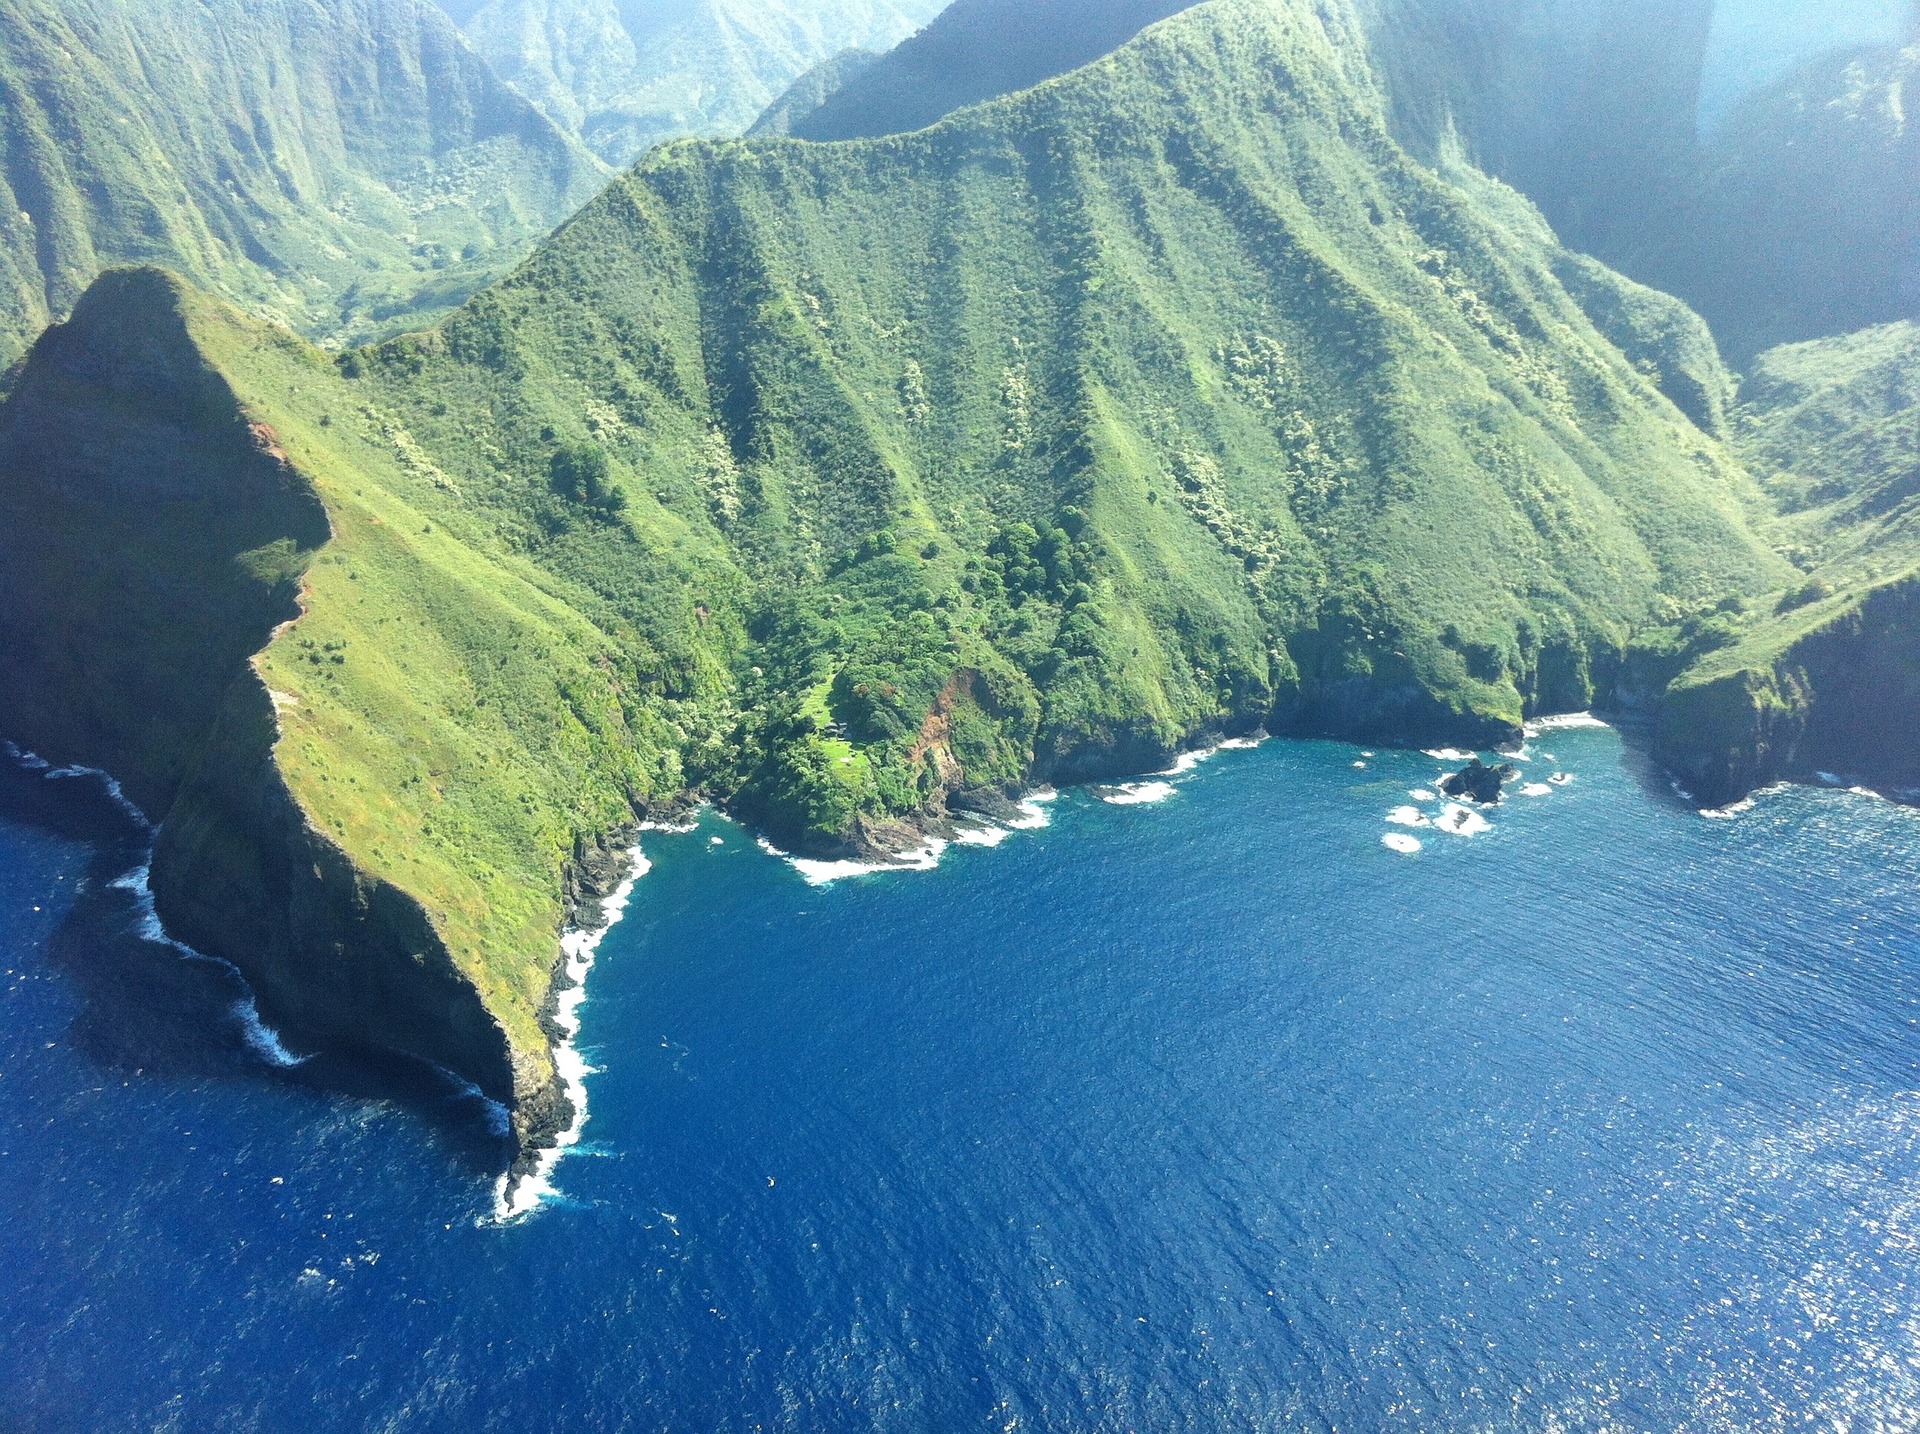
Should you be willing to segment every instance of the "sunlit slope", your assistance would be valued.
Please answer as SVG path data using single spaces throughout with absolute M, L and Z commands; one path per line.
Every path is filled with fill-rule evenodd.
M 1725 385 L 1703 330 L 1677 306 L 1585 265 L 1581 298 L 1640 359 L 1630 364 L 1555 276 L 1568 262 L 1530 206 L 1468 170 L 1449 183 L 1409 161 L 1388 136 L 1359 36 L 1345 10 L 1280 0 L 1215 0 L 1080 72 L 907 137 L 822 146 L 790 141 L 673 145 L 652 155 L 514 275 L 437 332 L 365 355 L 361 382 L 480 509 L 538 562 L 594 590 L 668 655 L 729 613 L 750 633 L 735 669 L 740 725 L 694 769 L 794 840 L 926 805 L 967 783 L 1116 770 L 1157 759 L 1195 732 L 1268 723 L 1392 739 L 1494 739 L 1532 710 L 1585 706 L 1636 627 L 1791 578 L 1746 526 L 1756 489 L 1666 397 Z M 706 579 L 692 620 L 670 564 L 700 562 L 734 579 Z M 733 716 L 691 698 L 690 733 Z M 573 455 L 585 445 L 599 476 L 580 482 Z
M 0 358 L 10 362 L 110 264 L 161 262 L 244 305 L 320 336 L 390 332 L 398 314 L 443 311 L 499 272 L 598 189 L 602 167 L 490 73 L 447 18 L 424 0 L 5 0 L 0 17 Z
M 1660 741 L 1666 755 L 1709 799 L 1732 797 L 1773 779 L 1824 772 L 1898 789 L 1920 789 L 1920 513 L 1920 329 L 1904 322 L 1837 339 L 1777 349 L 1761 357 L 1741 394 L 1739 446 L 1783 510 L 1779 540 L 1808 573 L 1803 583 L 1751 623 L 1715 634 L 1715 643 L 1677 680 L 1665 703 Z
M 7 733 L 57 759 L 107 766 L 163 825 L 153 884 L 173 933 L 242 967 L 292 1039 L 386 1046 L 439 1060 L 512 1106 L 523 1135 L 561 1124 L 542 1024 L 565 909 L 567 864 L 681 778 L 668 740 L 642 711 L 633 641 L 584 617 L 578 595 L 504 549 L 424 462 L 409 463 L 403 435 L 338 378 L 331 358 L 150 270 L 110 273 L 36 349 L 4 414 L 5 466 L 0 481 L 0 657 L 11 677 L 0 710 Z

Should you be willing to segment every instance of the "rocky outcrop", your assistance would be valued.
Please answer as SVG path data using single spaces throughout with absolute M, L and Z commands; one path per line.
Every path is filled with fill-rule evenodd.
M 1518 769 L 1510 764 L 1487 765 L 1476 756 L 1466 767 L 1446 778 L 1442 784 L 1442 790 L 1447 796 L 1468 798 L 1482 805 L 1498 805 L 1502 799 L 1503 788 L 1518 775 Z
M 1724 805 L 1774 781 L 1832 775 L 1894 793 L 1920 788 L 1920 599 L 1920 577 L 1910 577 L 1881 586 L 1823 619 L 1820 615 L 1770 663 L 1752 663 L 1685 675 L 1668 690 L 1659 709 L 1655 751 L 1696 800 L 1710 806 Z

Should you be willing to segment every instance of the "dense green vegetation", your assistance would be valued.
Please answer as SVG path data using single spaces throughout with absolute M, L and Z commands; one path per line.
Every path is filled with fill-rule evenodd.
M 464 5 L 463 25 L 480 55 L 555 122 L 614 165 L 625 165 L 657 142 L 684 135 L 739 135 L 803 73 L 852 47 L 883 51 L 909 35 L 940 8 L 939 0 L 493 0 L 480 6 Z
M 824 854 L 902 847 L 956 804 L 1030 783 L 1148 770 L 1191 741 L 1257 728 L 1488 746 L 1538 712 L 1576 709 L 1683 672 L 1842 602 L 1806 585 L 1840 555 L 1773 552 L 1767 496 L 1729 451 L 1725 434 L 1762 448 L 1793 404 L 1738 408 L 1709 333 L 1683 305 L 1564 250 L 1534 206 L 1441 147 L 1425 167 L 1396 142 L 1356 11 L 1332 0 L 1211 0 L 1090 66 L 911 134 L 827 144 L 784 138 L 666 144 L 599 196 L 516 271 L 434 329 L 331 356 L 149 272 L 112 275 L 34 352 L 0 418 L 0 651 L 33 680 L 0 701 L 0 723 L 65 757 L 120 763 L 165 823 L 154 879 L 164 906 L 224 952 L 280 951 L 261 985 L 290 1007 L 330 978 L 388 1042 L 387 986 L 446 962 L 498 1025 L 510 1080 L 477 1056 L 435 1055 L 532 1109 L 553 1089 L 541 1025 L 570 866 L 597 836 L 692 793 L 723 801 L 785 845 Z M 1876 501 L 1799 458 L 1768 467 L 1769 483 L 1813 506 Z M 261 485 L 286 499 L 239 530 L 197 531 L 192 502 L 234 505 Z M 281 930 L 221 927 L 265 906 L 288 913 Z M 102 544 L 88 514 L 118 504 L 123 528 Z M 141 493 L 148 469 L 175 474 L 180 493 Z
M 447 18 L 423 0 L 6 0 L 0 25 L 0 359 L 10 361 L 109 264 L 161 262 L 250 308 L 317 336 L 363 336 L 430 319 L 500 272 L 600 186 L 600 166 L 485 70 Z
M 1782 511 L 1777 540 L 1805 571 L 1805 579 L 1771 605 L 1721 623 L 1695 643 L 1665 702 L 1662 751 L 1711 798 L 1735 796 L 1774 777 L 1825 771 L 1865 778 L 1890 788 L 1920 788 L 1920 750 L 1911 737 L 1920 718 L 1920 327 L 1905 322 L 1843 338 L 1781 348 L 1762 356 L 1742 390 L 1736 424 L 1740 448 Z
M 1273 723 L 1384 736 L 1497 737 L 1533 706 L 1583 705 L 1633 629 L 1664 613 L 1786 583 L 1787 571 L 1746 530 L 1754 489 L 1661 392 L 1663 384 L 1709 418 L 1717 401 L 1710 342 L 1681 308 L 1589 266 L 1570 295 L 1550 233 L 1524 201 L 1462 169 L 1450 184 L 1413 164 L 1391 142 L 1354 32 L 1286 3 L 1222 0 L 1067 79 L 906 138 L 826 147 L 779 141 L 666 146 L 588 209 L 522 270 L 436 332 L 354 357 L 355 380 L 497 531 L 640 633 L 694 779 L 752 811 L 786 841 L 830 846 L 861 825 L 911 815 L 958 783 L 1111 771 L 1154 761 L 1196 732 Z M 583 502 L 552 476 L 576 443 L 595 444 L 626 506 Z M 946 731 L 974 733 L 967 764 Z M 1596 323 L 1641 351 L 1629 363 Z

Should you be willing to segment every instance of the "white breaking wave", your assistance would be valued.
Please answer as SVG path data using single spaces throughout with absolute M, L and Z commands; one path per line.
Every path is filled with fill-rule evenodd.
M 1390 832 L 1383 835 L 1381 843 L 1394 852 L 1405 855 L 1417 854 L 1423 850 L 1423 844 L 1419 839 L 1404 833 Z
M 1454 835 L 1469 837 L 1492 830 L 1491 824 L 1479 813 L 1458 803 L 1449 803 L 1434 824 L 1439 829 Z
M 992 849 L 1014 834 L 1011 827 L 990 824 L 983 821 L 976 824 L 969 824 L 958 828 L 954 838 L 954 844 Z
M 1265 739 L 1261 737 L 1225 739 L 1213 745 L 1180 753 L 1168 769 L 1153 775 L 1161 777 L 1174 777 L 1186 775 L 1203 763 L 1224 751 L 1252 750 L 1260 746 Z
M 1555 789 L 1550 783 L 1530 783 L 1520 787 L 1520 795 L 1528 797 L 1542 797 L 1552 795 Z
M 1110 805 L 1121 806 L 1156 804 L 1172 797 L 1177 789 L 1171 782 L 1156 780 L 1098 789 L 1095 794 L 1099 800 Z
M 894 871 L 929 871 L 935 869 L 950 843 L 940 838 L 930 838 L 920 848 L 901 854 L 896 860 L 873 862 L 852 859 L 829 861 L 797 857 L 780 851 L 762 838 L 760 845 L 769 853 L 782 857 L 811 885 L 822 886 L 849 878 Z
M 630 874 L 602 904 L 603 925 L 596 931 L 572 930 L 562 937 L 567 985 L 557 996 L 554 1020 L 564 1037 L 554 1051 L 555 1068 L 572 1106 L 573 1120 L 539 1156 L 534 1167 L 515 1182 L 503 1173 L 495 1188 L 495 1219 L 502 1222 L 525 1216 L 557 1193 L 551 1178 L 565 1151 L 578 1143 L 588 1118 L 586 1078 L 591 1072 L 577 1046 L 587 981 L 603 939 L 626 914 L 636 884 L 652 868 L 642 849 L 636 845 L 628 854 L 631 864 Z
M 1532 738 L 1548 732 L 1584 729 L 1606 729 L 1611 725 L 1590 712 L 1582 712 L 1538 718 L 1524 725 L 1525 736 Z
M 10 758 L 28 770 L 41 772 L 48 779 L 92 778 L 98 780 L 110 798 L 149 840 L 146 862 L 111 882 L 110 886 L 134 895 L 142 938 L 171 948 L 183 958 L 219 966 L 232 973 L 247 993 L 231 1008 L 249 1048 L 268 1065 L 283 1069 L 299 1066 L 306 1059 L 289 1052 L 278 1033 L 264 1023 L 260 1015 L 255 994 L 240 969 L 227 960 L 206 954 L 168 935 L 159 917 L 150 886 L 152 850 L 151 839 L 157 831 L 144 812 L 127 796 L 118 780 L 103 770 L 80 766 L 55 767 L 45 759 L 10 742 L 1 744 Z
M 1414 828 L 1426 827 L 1431 824 L 1427 816 L 1416 807 L 1403 806 L 1389 813 L 1386 820 L 1391 824 Z
M 1472 752 L 1453 748 L 1426 749 L 1424 755 L 1443 762 L 1463 762 L 1472 759 L 1476 754 Z

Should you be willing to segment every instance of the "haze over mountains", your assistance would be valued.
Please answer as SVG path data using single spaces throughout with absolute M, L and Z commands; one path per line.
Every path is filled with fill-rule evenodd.
M 106 264 L 159 262 L 252 308 L 314 335 L 353 336 L 407 312 L 429 313 L 463 298 L 599 189 L 605 173 L 595 160 L 492 74 L 437 8 L 416 0 L 7 0 L 0 36 L 0 133 L 6 145 L 0 229 L 0 348 L 9 360 L 66 309 Z
M 465 29 L 479 53 L 550 117 L 612 164 L 624 166 L 657 141 L 685 134 L 740 134 L 802 72 L 850 47 L 885 51 L 935 14 L 939 0 L 491 0 L 464 18 Z

